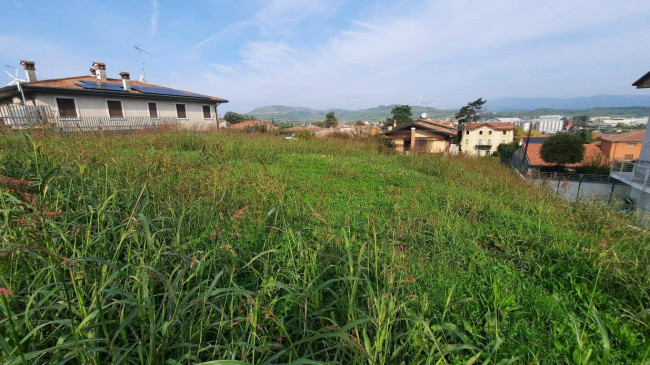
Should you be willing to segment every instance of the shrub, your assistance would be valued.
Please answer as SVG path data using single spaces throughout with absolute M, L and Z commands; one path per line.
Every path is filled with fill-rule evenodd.
M 585 149 L 582 138 L 578 135 L 571 133 L 559 133 L 549 138 L 542 146 L 540 152 L 542 158 L 545 162 L 559 165 L 563 165 L 582 162 L 583 161 Z
M 297 139 L 305 140 L 309 140 L 315 138 L 315 134 L 314 133 L 307 130 L 302 130 L 295 133 L 294 136 Z

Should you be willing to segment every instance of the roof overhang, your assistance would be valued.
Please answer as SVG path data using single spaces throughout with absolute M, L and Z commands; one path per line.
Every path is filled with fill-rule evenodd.
M 440 134 L 451 136 L 456 136 L 458 132 L 456 128 L 447 128 L 443 126 L 433 125 L 425 125 L 429 123 L 417 122 L 412 122 L 397 126 L 391 130 L 384 132 L 385 135 L 397 134 L 398 133 L 403 133 L 414 127 L 418 130 L 427 131 Z
M 634 86 L 639 89 L 642 88 L 650 88 L 650 71 L 644 75 L 632 84 Z
M 199 102 L 209 104 L 214 104 L 218 105 L 230 102 L 224 99 L 220 100 L 216 100 L 211 98 L 206 98 L 187 96 L 174 96 L 157 94 L 141 93 L 128 93 L 120 91 L 100 90 L 94 90 L 92 91 L 84 89 L 61 88 L 23 85 L 22 86 L 23 91 L 27 96 L 36 93 L 59 94 L 68 94 L 94 96 L 107 96 L 128 98 L 166 100 L 178 100 Z M 9 86 L 0 89 L 0 99 L 17 95 L 19 92 L 17 86 Z

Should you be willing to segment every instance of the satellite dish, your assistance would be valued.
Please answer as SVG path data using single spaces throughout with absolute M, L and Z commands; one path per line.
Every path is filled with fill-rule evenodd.
M 422 113 L 421 116 L 422 119 L 426 119 L 427 117 L 427 113 Z

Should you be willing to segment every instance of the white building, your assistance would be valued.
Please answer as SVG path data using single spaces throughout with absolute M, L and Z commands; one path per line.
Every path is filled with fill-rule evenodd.
M 94 62 L 90 75 L 43 80 L 37 80 L 34 61 L 20 61 L 26 74 L 26 82 L 20 82 L 20 88 L 16 85 L 0 88 L 0 104 L 21 104 L 48 107 L 59 119 L 69 121 L 81 121 L 85 118 L 92 118 L 117 122 L 136 118 L 154 120 L 165 118 L 173 119 L 183 126 L 194 126 L 198 127 L 217 126 L 217 106 L 229 100 L 131 80 L 129 72 L 119 72 L 120 78 L 107 78 L 106 65 L 100 62 Z
M 564 116 L 558 115 L 549 115 L 545 116 L 541 116 L 537 119 L 531 120 L 531 124 L 532 128 L 546 134 L 558 133 L 565 129 L 565 123 Z
M 642 212 L 646 214 L 650 213 L 650 128 L 646 128 L 646 132 L 644 136 L 640 157 L 636 162 L 622 161 L 615 160 L 612 165 L 610 176 L 631 186 L 630 197 L 635 207 L 639 208 Z M 638 88 L 650 88 L 650 71 L 632 84 Z

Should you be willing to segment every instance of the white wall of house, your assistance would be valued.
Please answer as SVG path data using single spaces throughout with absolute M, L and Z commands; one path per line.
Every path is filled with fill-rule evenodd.
M 473 130 L 464 130 L 462 134 L 461 146 L 463 152 L 469 155 L 480 156 L 486 156 L 488 151 L 490 155 L 496 152 L 498 145 L 502 143 L 509 143 L 513 141 L 514 135 L 514 130 L 502 131 L 494 130 L 487 126 L 483 126 Z M 490 150 L 479 150 L 475 147 L 479 145 L 491 145 Z
M 154 98 L 147 99 L 143 98 L 137 98 L 90 95 L 84 95 L 60 93 L 61 94 L 36 94 L 34 97 L 37 105 L 48 105 L 54 113 L 58 113 L 58 109 L 56 101 L 57 97 L 74 98 L 77 109 L 77 114 L 82 117 L 109 117 L 109 113 L 107 104 L 107 100 L 121 100 L 123 112 L 125 117 L 149 117 L 149 109 L 148 102 L 156 102 L 159 117 L 170 117 L 177 118 L 177 114 L 176 103 L 185 104 L 187 116 L 187 119 L 178 119 L 183 126 L 192 127 L 203 127 L 216 126 L 216 118 L 214 104 L 207 104 L 198 102 L 162 100 Z M 204 118 L 203 111 L 203 105 L 210 105 L 211 118 Z

